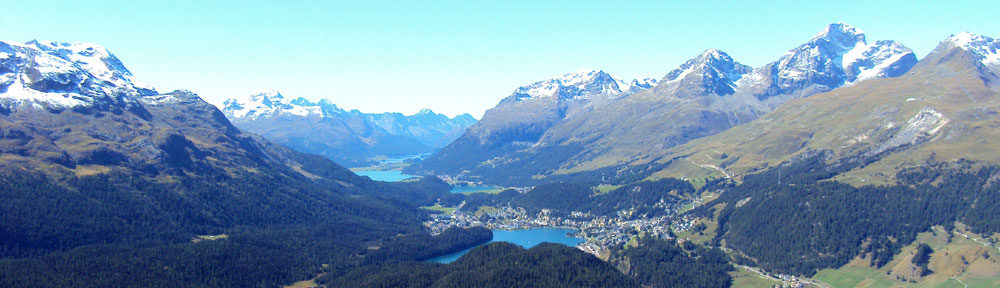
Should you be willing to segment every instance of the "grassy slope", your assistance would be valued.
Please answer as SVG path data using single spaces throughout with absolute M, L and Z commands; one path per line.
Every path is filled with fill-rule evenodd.
M 880 269 L 869 267 L 866 260 L 858 259 L 840 268 L 820 270 L 813 278 L 837 287 L 966 287 L 960 283 L 968 284 L 968 287 L 1000 287 L 1000 249 L 988 247 L 955 233 L 963 233 L 975 239 L 982 239 L 982 235 L 976 235 L 965 230 L 961 224 L 955 231 L 951 231 L 952 241 L 948 242 L 948 234 L 941 226 L 934 226 L 934 232 L 919 233 L 918 240 L 906 247 L 887 265 Z M 934 273 L 923 277 L 913 278 L 916 283 L 896 279 L 896 275 L 906 277 L 910 267 L 913 252 L 919 243 L 925 243 L 935 249 L 928 266 Z M 989 259 L 984 259 L 983 253 L 990 255 Z M 968 264 L 961 260 L 964 256 Z
M 1000 162 L 1000 153 L 996 153 L 996 147 L 1000 147 L 1000 120 L 995 116 L 1000 107 L 1000 93 L 985 86 L 977 71 L 961 64 L 949 62 L 897 78 L 871 80 L 830 92 L 792 101 L 751 123 L 735 127 L 719 134 L 695 140 L 670 150 L 664 159 L 680 158 L 653 177 L 673 177 L 693 179 L 722 176 L 722 172 L 711 166 L 719 167 L 737 177 L 763 167 L 775 165 L 809 149 L 831 149 L 840 157 L 857 155 L 870 150 L 887 141 L 907 125 L 922 109 L 931 108 L 942 113 L 947 120 L 943 127 L 932 134 L 930 140 L 890 155 L 864 168 L 841 175 L 838 179 L 851 183 L 891 183 L 894 172 L 905 166 L 920 164 L 933 155 L 938 160 L 949 161 L 961 158 L 976 159 L 994 163 Z

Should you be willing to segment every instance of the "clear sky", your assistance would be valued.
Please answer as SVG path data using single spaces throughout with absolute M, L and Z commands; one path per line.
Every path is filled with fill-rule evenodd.
M 865 31 L 869 41 L 896 39 L 923 57 L 940 41 L 954 33 L 968 31 L 994 37 L 1000 36 L 1000 1 L 633 1 L 298 1 L 30 1 L 0 0 L 0 39 L 21 42 L 37 39 L 70 42 L 93 42 L 104 46 L 118 56 L 137 78 L 163 91 L 188 88 L 217 106 L 228 97 L 245 97 L 255 90 L 276 89 L 288 97 L 327 98 L 343 108 L 372 112 L 394 111 L 412 114 L 425 107 L 452 116 L 467 112 L 477 117 L 519 86 L 581 69 L 601 69 L 618 78 L 659 77 L 707 48 L 721 48 L 743 64 L 758 67 L 776 59 L 787 50 L 807 41 L 829 23 L 843 21 Z

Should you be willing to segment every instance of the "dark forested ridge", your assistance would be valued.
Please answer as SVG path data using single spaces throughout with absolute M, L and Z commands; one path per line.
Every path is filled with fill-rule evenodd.
M 559 244 L 543 243 L 526 250 L 516 245 L 503 242 L 494 242 L 471 250 L 453 263 L 447 264 L 404 262 L 387 266 L 369 266 L 360 268 L 341 277 L 328 277 L 322 280 L 334 287 L 639 287 L 634 281 L 617 270 L 612 265 L 578 249 Z
M 252 181 L 188 183 L 181 194 L 175 192 L 176 186 L 161 186 L 143 179 L 116 175 L 80 178 L 68 187 L 53 184 L 41 175 L 16 173 L 0 175 L 3 201 L 2 243 L 4 258 L 0 260 L 0 287 L 273 287 L 312 277 L 320 273 L 337 273 L 356 266 L 429 258 L 457 251 L 490 240 L 491 234 L 484 228 L 448 230 L 435 238 L 423 231 L 419 223 L 425 213 L 403 202 L 357 195 L 340 195 L 307 189 L 294 197 L 280 195 L 279 191 L 262 192 L 276 187 Z M 214 185 L 232 185 L 245 193 L 242 198 L 228 198 Z M 202 240 L 196 235 L 226 235 L 217 240 Z M 388 250 L 369 250 L 369 245 L 381 245 Z M 289 197 L 279 202 L 265 197 Z M 259 206 L 270 202 L 273 207 Z
M 729 263 L 729 257 L 720 249 L 701 246 L 689 242 L 679 245 L 671 240 L 665 240 L 643 237 L 638 242 L 637 247 L 617 247 L 612 249 L 610 258 L 626 271 L 629 276 L 633 277 L 645 287 L 730 287 L 732 280 L 727 272 L 734 270 L 733 266 Z
M 521 194 L 511 190 L 495 194 L 476 194 L 466 195 L 462 200 L 466 201 L 464 208 L 474 210 L 481 206 L 502 206 L 507 204 L 527 209 L 534 212 L 544 209 L 550 209 L 560 214 L 567 214 L 572 211 L 592 213 L 596 215 L 613 215 L 622 210 L 635 209 L 635 217 L 651 217 L 660 216 L 665 213 L 664 209 L 651 208 L 658 202 L 675 203 L 684 197 L 691 197 L 696 191 L 690 183 L 676 179 L 668 178 L 652 181 L 645 181 L 624 185 L 606 193 L 600 194 L 593 190 L 591 186 L 570 182 L 550 183 L 537 186 L 526 193 Z
M 839 267 L 857 256 L 865 256 L 876 268 L 887 264 L 900 249 L 913 241 L 918 233 L 928 231 L 934 225 L 952 226 L 956 220 L 965 223 L 977 232 L 992 233 L 1000 231 L 1000 204 L 1000 186 L 995 184 L 1000 168 L 993 166 L 982 167 L 968 161 L 945 163 L 930 162 L 918 167 L 902 170 L 896 177 L 896 185 L 856 187 L 834 181 L 822 181 L 855 165 L 827 165 L 822 153 L 812 157 L 800 159 L 755 175 L 747 176 L 740 185 L 713 184 L 711 188 L 726 191 L 714 202 L 691 212 L 709 218 L 716 204 L 725 203 L 718 217 L 720 230 L 715 240 L 754 258 L 759 265 L 771 271 L 811 276 L 817 269 Z
M 427 214 L 414 206 L 439 192 L 433 180 L 417 182 L 411 186 L 389 185 L 342 173 L 346 170 L 325 159 L 316 159 L 314 163 L 303 166 L 315 174 L 340 178 L 309 179 L 292 177 L 275 170 L 259 171 L 252 175 L 207 172 L 195 177 L 181 177 L 176 181 L 163 181 L 123 170 L 90 176 L 59 178 L 50 174 L 11 169 L 0 176 L 0 241 L 0 287 L 98 287 L 131 286 L 156 287 L 273 287 L 360 265 L 435 257 L 488 241 L 491 236 L 487 229 L 449 230 L 437 237 L 431 237 L 420 224 Z M 372 244 L 410 253 L 375 254 L 362 262 Z M 204 235 L 215 235 L 218 240 L 201 240 Z
M 29 256 L 91 244 L 128 243 L 169 243 L 188 240 L 197 235 L 221 234 L 235 227 L 280 227 L 344 223 L 375 224 L 400 233 L 417 230 L 424 213 L 402 202 L 371 196 L 353 196 L 347 191 L 338 192 L 309 182 L 298 182 L 282 177 L 262 175 L 255 177 L 229 177 L 222 175 L 186 179 L 173 183 L 163 183 L 127 173 L 114 173 L 74 178 L 62 184 L 45 175 L 27 172 L 0 174 L 0 193 L 5 200 L 0 205 L 6 222 L 0 223 L 2 256 Z
M 552 174 L 551 167 L 556 167 L 577 153 L 580 147 L 576 145 L 544 146 L 541 151 L 527 152 L 518 152 L 508 151 L 494 156 L 510 153 L 522 157 L 514 157 L 514 162 L 500 166 L 478 165 L 478 161 L 468 162 L 483 156 L 484 151 L 477 150 L 465 143 L 458 143 L 469 139 L 461 138 L 448 147 L 457 146 L 448 152 L 463 157 L 449 157 L 434 153 L 428 158 L 404 169 L 406 173 L 422 175 L 463 175 L 457 179 L 469 181 L 482 182 L 494 185 L 517 187 L 539 185 L 550 183 L 574 183 L 594 186 L 600 184 L 618 185 L 639 182 L 653 173 L 662 169 L 670 164 L 651 161 L 647 164 L 624 166 L 611 166 L 593 170 L 563 174 Z M 543 178 L 536 178 L 537 175 L 548 175 Z
M 420 261 L 430 259 L 442 255 L 452 254 L 473 246 L 482 244 L 492 240 L 492 231 L 486 228 L 477 226 L 469 228 L 450 228 L 437 235 L 431 235 L 427 233 L 417 233 L 402 235 L 386 242 L 381 246 L 365 255 L 365 264 L 379 264 L 401 260 L 413 260 Z

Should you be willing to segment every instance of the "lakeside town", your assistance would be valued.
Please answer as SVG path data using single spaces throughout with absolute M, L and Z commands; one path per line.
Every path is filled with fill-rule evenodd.
M 450 213 L 431 214 L 431 220 L 424 223 L 434 235 L 452 227 L 459 227 L 463 228 L 480 226 L 495 230 L 512 230 L 542 228 L 568 228 L 576 231 L 572 236 L 586 240 L 577 247 L 602 258 L 608 247 L 624 245 L 635 237 L 641 234 L 659 238 L 672 238 L 673 232 L 688 231 L 695 225 L 693 219 L 675 217 L 686 206 L 695 207 L 704 201 L 700 198 L 677 203 L 669 203 L 662 201 L 652 204 L 654 209 L 662 209 L 665 213 L 661 216 L 647 218 L 636 215 L 637 207 L 619 211 L 613 216 L 599 216 L 580 211 L 573 211 L 569 213 L 557 213 L 549 209 L 542 209 L 536 213 L 531 213 L 525 208 L 512 206 L 494 207 L 486 206 L 473 209 L 463 209 L 467 203 L 463 202 Z M 469 210 L 477 211 L 472 213 L 465 212 Z
M 423 223 L 434 234 L 438 234 L 447 229 L 454 227 L 464 228 L 481 226 L 493 230 L 514 230 L 544 228 L 562 228 L 577 231 L 567 236 L 580 238 L 585 241 L 575 246 L 581 250 L 607 260 L 610 247 L 625 245 L 641 234 L 657 238 L 670 239 L 677 237 L 675 233 L 691 232 L 696 233 L 705 228 L 692 217 L 679 215 L 686 211 L 702 205 L 709 201 L 701 196 L 681 202 L 669 203 L 662 201 L 653 204 L 653 208 L 662 209 L 665 213 L 661 216 L 647 218 L 636 215 L 637 207 L 618 211 L 615 216 L 596 216 L 586 212 L 573 211 L 568 214 L 556 212 L 550 209 L 542 209 L 536 213 L 530 213 L 526 208 L 513 206 L 493 207 L 489 206 L 477 207 L 473 213 L 466 212 L 464 201 L 449 213 L 436 213 L 430 215 L 431 219 Z M 782 287 L 804 287 L 808 285 L 827 287 L 823 284 L 789 275 L 768 273 L 759 268 L 739 265 L 738 269 L 754 276 L 780 283 Z M 679 242 L 690 241 L 690 239 L 680 238 Z

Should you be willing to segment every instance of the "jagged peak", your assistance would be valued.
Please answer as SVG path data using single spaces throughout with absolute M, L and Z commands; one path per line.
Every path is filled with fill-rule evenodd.
M 553 79 L 561 82 L 567 85 L 571 85 L 589 81 L 598 76 L 605 75 L 608 74 L 601 70 L 595 70 L 583 69 L 576 72 L 571 73 L 567 73 Z
M 822 40 L 826 40 L 832 42 L 842 44 L 853 44 L 859 42 L 865 42 L 865 36 L 863 31 L 843 22 L 836 22 L 828 25 L 811 39 L 810 42 L 814 42 Z
M 670 94 L 679 97 L 686 97 L 705 93 L 717 95 L 726 95 L 733 94 L 737 85 L 737 81 L 754 70 L 750 67 L 739 63 L 734 60 L 726 53 L 718 49 L 707 49 L 694 58 L 690 59 L 665 75 L 661 81 L 662 89 L 668 89 Z
M 732 60 L 730 56 L 726 53 L 718 49 L 708 49 L 703 52 L 699 55 L 699 58 L 722 59 L 727 59 L 731 61 Z
M 415 114 L 413 115 L 432 115 L 436 114 L 432 110 L 427 108 L 424 108 L 420 110 Z
M 292 99 L 286 99 L 284 95 L 277 90 L 260 90 L 252 93 L 249 97 L 227 99 L 224 103 L 223 112 L 232 118 L 247 118 L 251 119 L 266 118 L 281 114 L 287 114 L 301 116 L 308 116 L 312 115 L 319 116 L 323 116 L 323 109 L 317 104 L 312 102 L 305 98 L 299 97 Z
M 735 81 L 741 78 L 745 74 L 751 72 L 752 68 L 737 62 L 725 52 L 718 49 L 708 49 L 703 52 L 694 58 L 690 59 L 667 74 L 661 82 L 667 83 L 680 81 L 692 73 L 706 73 L 710 71 L 720 74 L 731 81 Z
M 614 78 L 607 73 L 601 70 L 581 70 L 577 72 L 563 74 L 550 79 L 536 82 L 516 89 L 513 96 L 516 101 L 527 99 L 546 97 L 573 98 L 579 98 L 597 94 L 619 95 L 623 93 L 623 89 L 618 84 L 623 82 Z
M 250 100 L 255 101 L 253 100 L 259 101 L 259 99 L 267 98 L 270 99 L 282 99 L 285 97 L 278 90 L 274 89 L 262 89 L 264 90 L 259 90 L 251 93 Z

